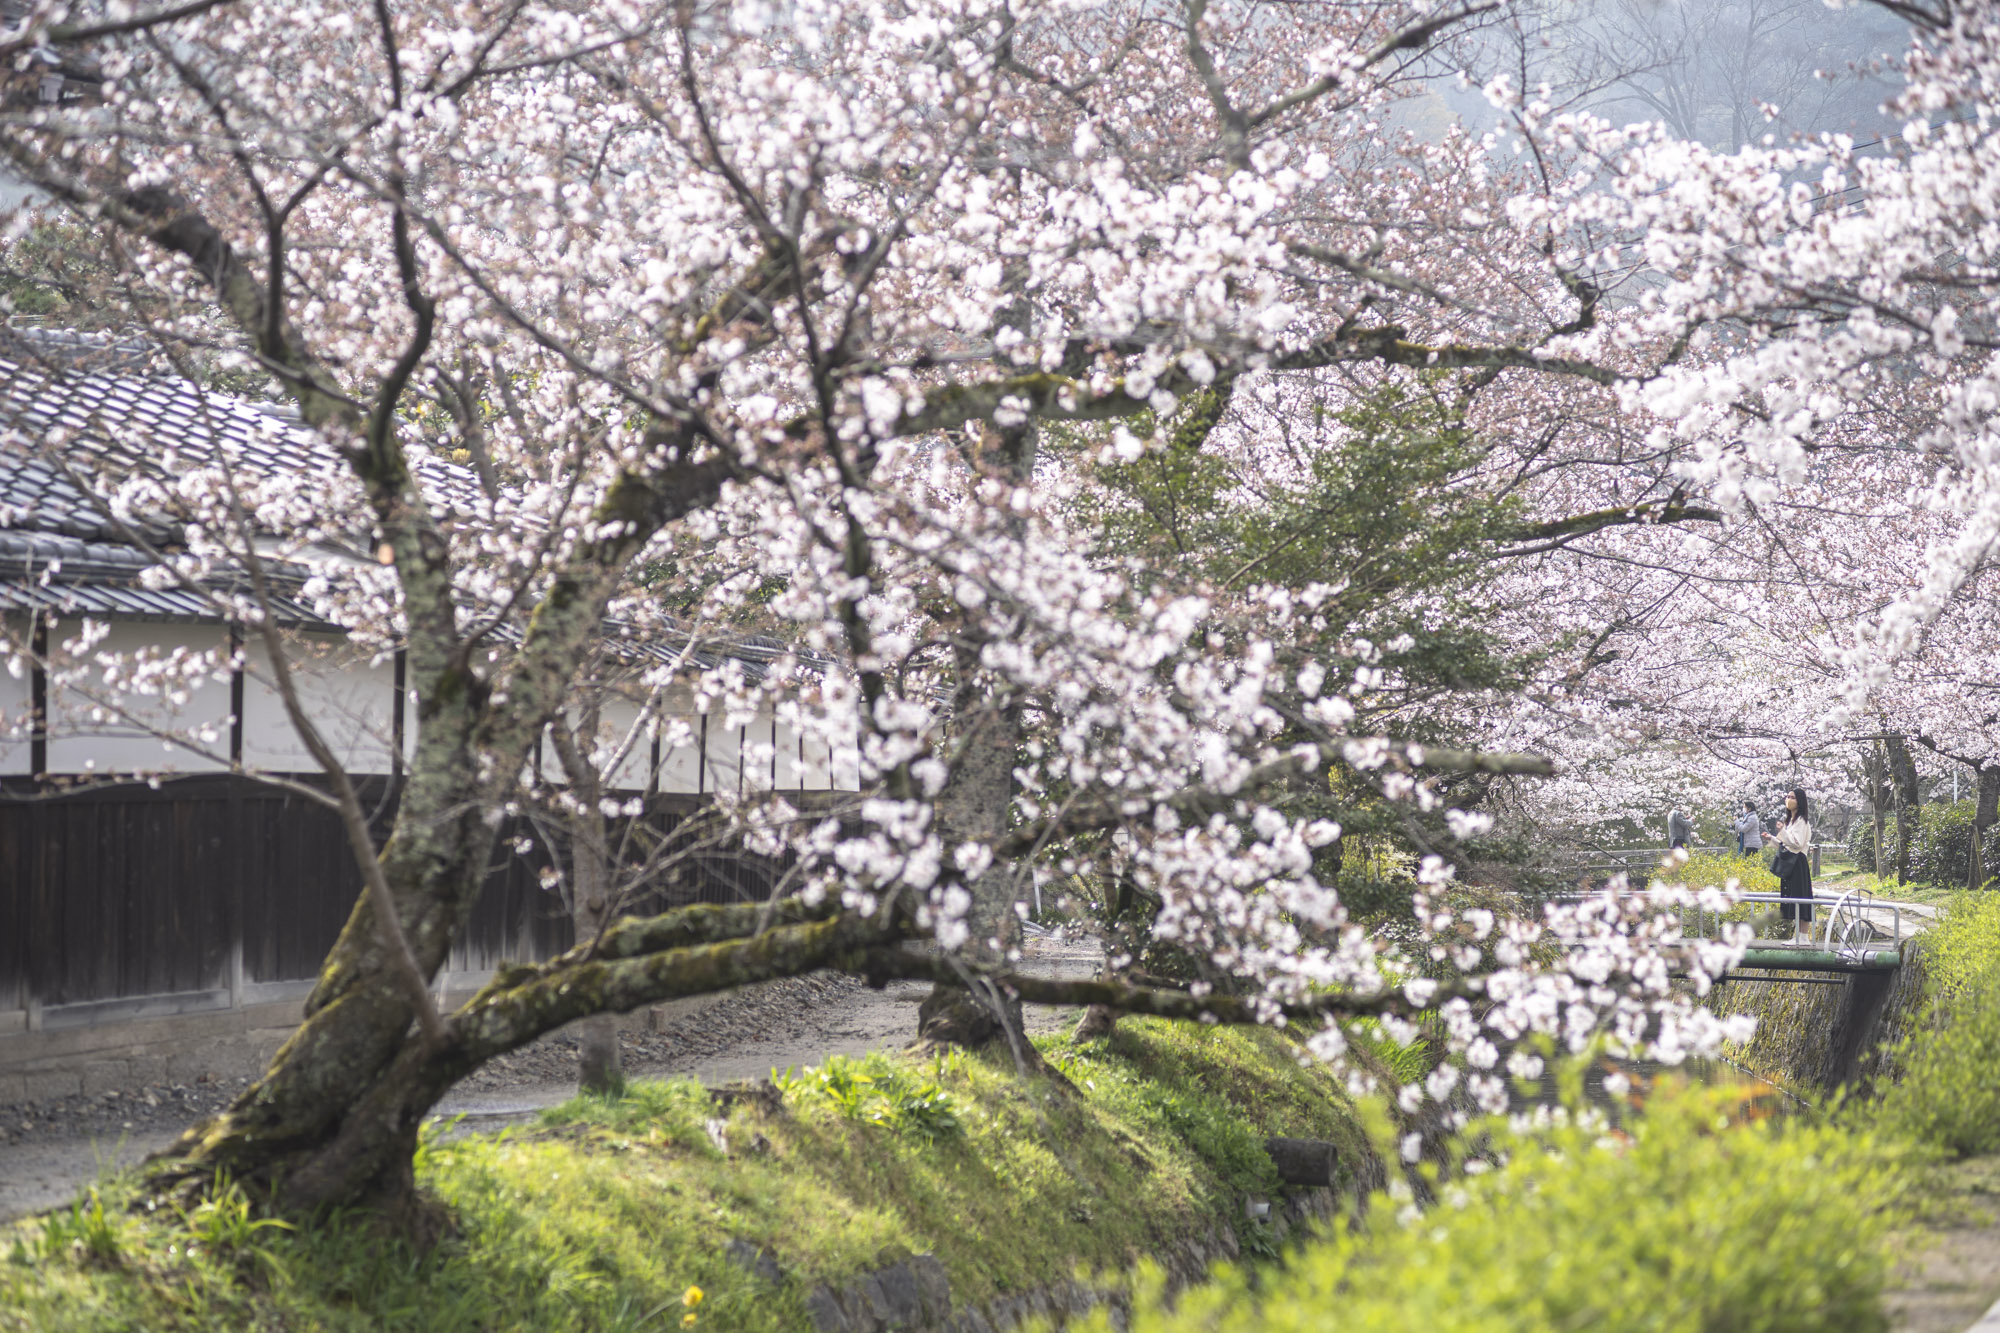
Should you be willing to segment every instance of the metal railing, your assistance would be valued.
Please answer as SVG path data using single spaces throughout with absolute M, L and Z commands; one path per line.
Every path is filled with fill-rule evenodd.
M 1902 941 L 1901 904 L 1891 900 L 1879 900 L 1871 893 L 1857 888 L 1846 890 L 1835 899 L 1790 897 L 1768 893 L 1735 894 L 1730 911 L 1744 904 L 1811 906 L 1815 918 L 1794 941 L 1764 941 L 1753 947 L 1806 950 L 1820 949 L 1848 962 L 1862 963 L 1882 940 L 1898 947 Z M 1682 934 L 1691 938 L 1713 938 L 1719 935 L 1727 913 L 1696 902 L 1659 905 L 1679 912 Z M 1578 904 L 1604 895 L 1599 893 L 1560 895 L 1548 901 Z M 1651 891 L 1628 889 L 1616 895 L 1619 900 L 1652 898 Z M 1885 935 L 1877 926 L 1877 916 L 1887 912 L 1889 929 Z

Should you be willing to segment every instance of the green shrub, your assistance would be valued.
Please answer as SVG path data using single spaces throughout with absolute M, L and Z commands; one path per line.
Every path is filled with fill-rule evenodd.
M 1851 823 L 1845 846 L 1848 855 L 1859 871 L 1876 875 L 1874 824 L 1872 818 L 1858 818 Z M 1893 842 L 1887 834 L 1885 825 L 1885 845 L 1893 847 Z
M 1976 801 L 1968 799 L 1956 802 L 1935 802 L 1919 807 L 1912 832 L 1908 869 L 1911 882 L 1948 887 L 1964 886 L 1968 881 Z M 1893 874 L 1899 822 L 1892 814 L 1884 819 L 1882 864 L 1877 866 L 1872 819 L 1857 819 L 1849 833 L 1846 848 L 1858 868 L 1866 873 Z M 2000 864 L 2000 824 L 1988 830 L 1982 845 L 1982 866 L 1989 879 Z
M 774 1082 L 788 1099 L 821 1099 L 847 1118 L 877 1125 L 930 1142 L 963 1132 L 954 1100 L 940 1083 L 948 1057 L 942 1056 L 929 1077 L 874 1052 L 859 1060 L 834 1055 L 820 1066 L 774 1074 Z
M 1927 981 L 1936 1018 L 1905 1037 L 1892 1058 L 1901 1075 L 1864 1113 L 1883 1131 L 1961 1157 L 2000 1150 L 2000 1047 L 2000 894 L 1966 891 L 1954 896 L 1925 935 Z
M 1898 1056 L 1902 1078 L 1883 1092 L 1872 1113 L 1879 1130 L 1960 1157 L 2000 1151 L 2000 1081 L 1994 1074 L 2000 1067 L 2000 969 L 1992 969 L 1961 991 L 1939 1023 L 1914 1035 Z
M 1731 1091 L 1666 1094 L 1628 1123 L 1629 1134 L 1570 1126 L 1507 1139 L 1507 1164 L 1441 1187 L 1441 1203 L 1421 1214 L 1376 1196 L 1367 1226 L 1316 1241 L 1280 1272 L 1251 1275 L 1227 1269 L 1167 1310 L 1157 1291 L 1142 1293 L 1130 1326 L 1134 1333 L 1295 1333 L 1429 1330 L 1435 1333 L 1504 1333 L 1532 1328 L 1757 1332 L 1885 1329 L 1880 1299 L 1890 1262 L 1883 1241 L 1895 1211 L 1887 1153 L 1865 1135 L 1731 1118 Z M 1100 1333 L 1112 1326 L 1101 1313 L 1083 1326 Z
M 1746 893 L 1777 893 L 1779 887 L 1777 878 L 1757 856 L 1705 851 L 1690 854 L 1685 864 L 1675 872 L 1654 872 L 1653 879 L 1683 884 L 1691 888 L 1724 887 L 1732 879 L 1737 881 L 1739 890 Z

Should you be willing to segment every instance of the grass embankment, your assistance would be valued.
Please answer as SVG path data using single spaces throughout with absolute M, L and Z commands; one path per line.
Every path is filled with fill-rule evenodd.
M 2000 1292 L 2000 1079 L 2000 893 L 1958 894 L 1912 952 L 1922 956 L 1883 1052 L 1868 1065 L 1878 1076 L 1869 1092 L 1825 1114 L 1767 1115 L 1772 1100 L 1747 1087 L 1667 1091 L 1613 1132 L 1567 1125 L 1517 1134 L 1496 1126 L 1497 1168 L 1449 1178 L 1428 1210 L 1378 1195 L 1361 1230 L 1331 1235 L 1256 1281 L 1230 1271 L 1169 1307 L 1156 1299 L 1141 1304 L 1131 1333 L 1296 1333 L 1330 1327 L 1352 1333 L 1421 1328 L 1457 1333 L 1543 1328 L 1780 1331 L 1963 1328 Z M 1757 881 L 1724 857 L 1690 866 L 1689 882 Z M 1761 1051 L 1780 1055 L 1784 1033 L 1772 1033 Z M 1831 996 L 1815 988 L 1804 997 L 1830 1010 Z
M 1140 1303 L 1130 1333 L 1401 1333 L 1512 1333 L 1535 1328 L 1765 1333 L 1867 1332 L 1887 1327 L 1881 1300 L 1891 1272 L 1888 1238 L 1905 1205 L 1896 1149 L 1871 1137 L 1763 1117 L 1738 1088 L 1665 1091 L 1617 1131 L 1571 1123 L 1517 1133 L 1494 1127 L 1498 1166 L 1442 1184 L 1439 1203 L 1423 1212 L 1378 1195 L 1362 1230 L 1337 1232 L 1310 1246 L 1282 1269 L 1251 1276 L 1229 1269 L 1169 1307 L 1155 1296 Z M 1100 1318 L 1082 1326 L 1091 1333 L 1108 1333 L 1110 1322 Z
M 781 1331 L 811 1327 L 803 1301 L 814 1283 L 852 1278 L 899 1251 L 934 1252 L 947 1269 L 958 1304 L 1043 1286 L 1084 1267 L 1123 1269 L 1164 1242 L 1241 1215 L 1244 1197 L 1278 1190 L 1261 1139 L 1276 1134 L 1337 1139 L 1347 1161 L 1362 1161 L 1362 1137 L 1332 1077 L 1297 1063 L 1296 1048 L 1278 1034 L 1128 1020 L 1110 1041 L 1079 1048 L 1060 1037 L 1040 1044 L 1076 1086 L 1075 1096 L 1018 1076 L 1004 1057 L 880 1057 L 836 1063 L 788 1080 L 781 1108 L 739 1100 L 723 1111 L 694 1083 L 638 1083 L 620 1100 L 578 1099 L 548 1114 L 538 1128 L 492 1135 L 428 1132 L 417 1165 L 420 1185 L 451 1208 L 459 1233 L 422 1256 L 353 1218 L 297 1232 L 254 1221 L 238 1192 L 189 1211 L 131 1209 L 132 1182 L 109 1181 L 89 1204 L 0 1232 L 0 1328 L 660 1329 L 682 1327 Z M 733 1241 L 771 1249 L 785 1276 L 773 1284 L 727 1256 Z

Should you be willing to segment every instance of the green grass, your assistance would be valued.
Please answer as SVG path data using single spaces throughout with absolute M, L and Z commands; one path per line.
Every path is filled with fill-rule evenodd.
M 298 1231 L 260 1226 L 231 1190 L 196 1211 L 136 1206 L 130 1182 L 109 1182 L 78 1207 L 0 1231 L 0 1329 L 678 1329 L 689 1312 L 700 1328 L 778 1331 L 810 1327 L 803 1298 L 814 1282 L 846 1280 L 903 1251 L 937 1253 L 961 1303 L 1045 1285 L 1083 1266 L 1121 1270 L 1162 1244 L 1239 1214 L 1245 1194 L 1276 1189 L 1260 1139 L 1271 1133 L 1338 1139 L 1346 1161 L 1361 1161 L 1363 1139 L 1332 1076 L 1301 1064 L 1282 1034 L 1127 1020 L 1110 1041 L 1079 1045 L 1061 1037 L 1042 1044 L 1077 1092 L 1017 1077 L 1006 1057 L 873 1057 L 789 1078 L 782 1109 L 738 1101 L 725 1113 L 695 1084 L 635 1082 L 621 1098 L 580 1098 L 548 1113 L 536 1129 L 485 1135 L 432 1126 L 417 1160 L 419 1184 L 450 1208 L 458 1233 L 421 1256 L 357 1217 Z M 775 1286 L 729 1261 L 726 1250 L 737 1239 L 772 1249 L 786 1276 Z
M 1618 1133 L 1569 1125 L 1516 1135 L 1496 1126 L 1491 1144 L 1506 1156 L 1499 1168 L 1445 1184 L 1438 1205 L 1421 1212 L 1379 1195 L 1365 1228 L 1336 1230 L 1275 1272 L 1228 1272 L 1169 1306 L 1156 1292 L 1141 1300 L 1132 1333 L 1384 1333 L 1511 1333 L 1534 1328 L 1785 1333 L 1886 1328 L 1880 1297 L 1889 1278 L 1891 1229 L 1907 1210 L 1898 1154 L 1866 1136 L 1795 1123 L 1742 1118 L 1740 1093 L 1696 1089 L 1656 1097 Z M 1102 1314 L 1082 1326 L 1091 1333 L 1109 1333 Z

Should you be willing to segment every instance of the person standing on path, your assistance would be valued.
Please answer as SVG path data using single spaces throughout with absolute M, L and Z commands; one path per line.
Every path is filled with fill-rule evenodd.
M 1692 831 L 1691 823 L 1677 806 L 1670 811 L 1668 823 L 1669 846 L 1670 850 L 1677 850 L 1686 847 L 1691 839 Z
M 1783 919 L 1795 922 L 1794 939 L 1808 938 L 1813 917 L 1810 860 L 1812 841 L 1808 799 L 1803 789 L 1795 787 L 1786 797 L 1785 811 L 1779 817 L 1773 839 L 1778 849 L 1771 867 L 1779 880 L 1779 891 L 1782 898 L 1806 900 L 1796 905 L 1788 901 L 1780 906 Z
M 1763 839 L 1763 828 L 1761 819 L 1756 812 L 1754 801 L 1745 800 L 1741 814 L 1734 827 L 1737 838 L 1739 855 L 1761 855 Z

